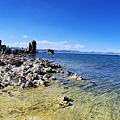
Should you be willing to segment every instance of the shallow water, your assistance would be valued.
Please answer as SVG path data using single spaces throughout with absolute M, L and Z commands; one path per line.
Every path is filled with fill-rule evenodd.
M 58 74 L 55 76 L 59 79 L 51 82 L 49 86 L 45 87 L 40 86 L 36 88 L 31 88 L 23 90 L 11 90 L 11 87 L 7 92 L 1 93 L 0 91 L 0 119 L 3 120 L 60 120 L 120 120 L 120 63 L 120 57 L 118 56 L 95 55 L 64 54 L 58 53 L 51 55 L 43 53 L 31 57 L 35 59 L 39 57 L 42 58 L 52 60 L 61 64 L 64 71 L 70 70 L 74 73 L 78 73 L 82 75 L 84 79 L 83 81 L 76 81 L 68 80 L 65 75 Z M 59 102 L 58 95 L 64 95 L 68 96 L 71 100 L 69 106 L 63 108 L 58 105 Z

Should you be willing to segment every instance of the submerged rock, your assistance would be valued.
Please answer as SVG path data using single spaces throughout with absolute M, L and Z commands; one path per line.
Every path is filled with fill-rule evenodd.
M 57 95 L 59 96 L 57 97 L 61 100 L 60 101 L 58 105 L 61 107 L 66 107 L 70 105 L 70 101 L 69 103 L 70 99 L 66 96 Z
M 67 96 L 63 96 L 59 95 L 58 97 L 63 101 L 69 101 L 69 98 Z

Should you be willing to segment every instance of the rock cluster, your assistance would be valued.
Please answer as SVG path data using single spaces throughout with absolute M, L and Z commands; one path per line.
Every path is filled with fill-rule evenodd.
M 5 54 L 11 54 L 11 49 L 5 45 L 2 45 L 2 40 L 0 40 L 0 53 Z
M 56 80 L 55 75 L 54 77 L 52 73 L 56 73 L 60 72 L 61 68 L 61 66 L 53 61 L 48 60 L 44 60 L 40 58 L 39 58 L 35 60 L 31 59 L 27 59 L 23 56 L 15 55 L 17 56 L 9 55 L 2 55 L 0 58 L 0 88 L 3 88 L 9 86 L 17 87 L 21 88 L 32 87 L 36 85 L 41 85 L 45 86 L 48 81 L 52 80 Z
M 10 46 L 2 45 L 2 40 L 0 40 L 0 53 L 3 54 L 12 54 L 16 55 L 25 53 L 28 54 L 36 54 L 36 44 L 37 44 L 35 40 L 32 40 L 29 44 L 28 48 L 26 49 L 21 48 L 23 49 L 13 49 L 13 50 L 10 48 L 8 47 Z
M 76 73 L 75 74 L 71 76 L 70 75 L 68 79 L 71 80 L 83 80 L 82 76 Z

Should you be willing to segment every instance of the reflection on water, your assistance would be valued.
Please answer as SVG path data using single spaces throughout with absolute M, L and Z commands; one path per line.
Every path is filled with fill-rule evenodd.
M 119 70 L 120 64 L 120 58 L 117 56 L 87 55 L 61 54 L 63 55 L 57 54 L 51 55 L 43 54 L 39 54 L 34 58 L 42 57 L 58 62 L 62 65 L 64 63 L 63 70 L 69 70 L 74 73 L 76 72 L 83 75 L 84 81 L 69 81 L 65 75 L 56 74 L 57 80 L 51 82 L 49 86 L 45 87 L 40 86 L 40 87 L 21 90 L 12 90 L 9 87 L 7 92 L 0 92 L 0 120 L 120 120 L 120 68 Z M 70 101 L 70 105 L 64 108 L 60 107 L 59 105 L 58 95 L 65 95 L 69 97 L 73 101 Z

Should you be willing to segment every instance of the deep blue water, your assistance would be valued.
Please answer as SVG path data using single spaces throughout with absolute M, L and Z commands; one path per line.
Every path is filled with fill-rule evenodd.
M 78 73 L 83 76 L 84 80 L 90 83 L 89 85 L 84 83 L 83 87 L 81 87 L 87 91 L 90 91 L 98 93 L 96 94 L 112 93 L 114 92 L 118 94 L 118 97 L 120 97 L 120 56 L 116 55 L 106 55 L 80 54 L 61 53 L 49 54 L 43 53 L 39 53 L 35 56 L 31 56 L 31 57 L 37 59 L 35 58 L 40 58 L 44 59 L 53 60 L 58 63 L 62 65 L 63 64 L 65 64 L 65 66 L 63 66 L 63 70 L 67 71 L 68 70 L 73 72 L 74 73 Z M 78 86 L 83 86 L 81 85 L 80 85 Z

